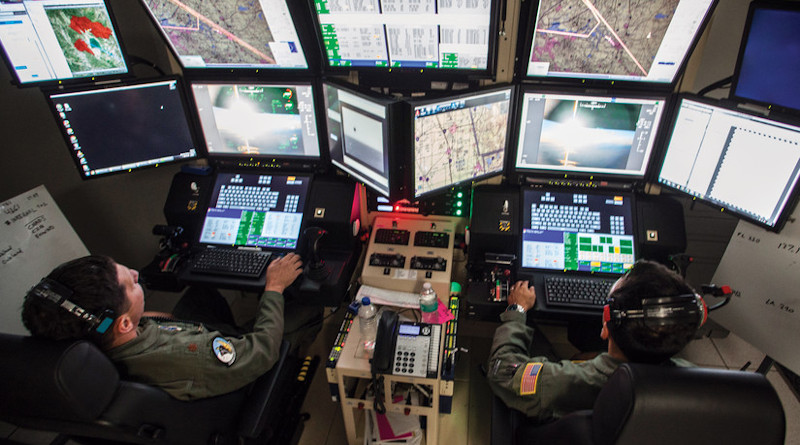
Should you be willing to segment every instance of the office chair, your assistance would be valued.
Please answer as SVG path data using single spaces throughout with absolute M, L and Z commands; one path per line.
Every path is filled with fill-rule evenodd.
M 492 445 L 507 444 L 530 445 L 535 444 L 618 445 L 637 444 L 660 445 L 724 444 L 728 445 L 783 444 L 785 436 L 785 415 L 780 401 L 774 389 L 763 374 L 716 369 L 668 367 L 626 363 L 615 372 L 600 392 L 592 410 L 578 411 L 546 425 L 534 425 L 527 422 L 522 413 L 508 408 L 496 396 L 493 408 Z
M 298 413 L 290 413 L 293 405 L 298 412 L 303 400 L 293 400 L 298 392 L 306 394 L 295 387 L 299 363 L 289 355 L 289 342 L 282 343 L 278 362 L 271 370 L 247 387 L 225 395 L 188 402 L 175 399 L 159 388 L 121 379 L 116 368 L 103 352 L 90 342 L 83 340 L 58 342 L 0 333 L 4 354 L 0 378 L 0 420 L 25 428 L 60 433 L 53 443 L 64 443 L 66 438 L 80 443 L 191 444 L 222 444 L 257 441 L 264 444 L 283 433 L 278 429 L 292 424 L 290 416 L 303 417 Z

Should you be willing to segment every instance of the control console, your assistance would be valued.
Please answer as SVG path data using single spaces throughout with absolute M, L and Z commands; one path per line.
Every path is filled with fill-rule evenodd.
M 430 282 L 440 299 L 449 296 L 453 263 L 452 259 L 456 224 L 445 219 L 438 219 L 412 215 L 401 216 L 379 216 L 375 218 L 361 278 L 364 284 L 381 288 L 409 292 L 420 292 L 424 282 Z

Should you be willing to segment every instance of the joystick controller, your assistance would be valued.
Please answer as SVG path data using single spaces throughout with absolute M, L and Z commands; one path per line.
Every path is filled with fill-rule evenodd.
M 305 229 L 303 234 L 306 242 L 306 251 L 308 255 L 306 269 L 305 273 L 307 278 L 314 281 L 322 281 L 326 279 L 330 273 L 324 261 L 321 257 L 319 251 L 319 245 L 320 241 L 328 232 L 322 228 L 316 227 L 309 227 Z

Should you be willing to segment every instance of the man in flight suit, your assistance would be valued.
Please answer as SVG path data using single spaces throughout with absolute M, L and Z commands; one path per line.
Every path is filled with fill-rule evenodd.
M 508 299 L 510 306 L 500 317 L 503 323 L 496 329 L 488 363 L 488 379 L 493 392 L 509 406 L 542 423 L 554 420 L 577 410 L 591 409 L 601 389 L 620 364 L 627 361 L 678 366 L 692 366 L 690 362 L 672 357 L 691 340 L 705 315 L 702 300 L 682 278 L 660 264 L 647 261 L 638 261 L 609 291 L 609 311 L 642 314 L 643 298 L 671 297 L 688 299 L 693 316 L 686 320 L 664 323 L 647 323 L 643 318 L 631 319 L 619 324 L 611 322 L 605 315 L 600 337 L 609 342 L 607 351 L 588 361 L 552 360 L 544 356 L 531 356 L 530 348 L 534 338 L 534 329 L 526 324 L 526 312 L 534 306 L 536 294 L 527 281 L 519 281 L 514 285 Z
M 99 345 L 127 378 L 162 388 L 177 399 L 189 400 L 226 394 L 245 386 L 269 370 L 276 363 L 284 329 L 284 299 L 282 293 L 302 272 L 302 262 L 297 254 L 289 254 L 270 263 L 268 267 L 266 285 L 260 300 L 252 332 L 223 333 L 198 323 L 170 320 L 160 313 L 156 319 L 144 312 L 144 292 L 138 281 L 139 273 L 102 256 L 88 256 L 62 264 L 26 295 L 22 313 L 23 322 L 33 336 L 55 339 L 89 338 Z M 42 284 L 46 282 L 45 289 L 54 289 L 73 305 L 91 314 L 109 314 L 113 322 L 102 334 L 75 313 L 42 296 Z

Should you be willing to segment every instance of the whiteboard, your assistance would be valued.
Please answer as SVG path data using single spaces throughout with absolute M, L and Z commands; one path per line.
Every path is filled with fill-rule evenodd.
M 21 307 L 26 293 L 54 268 L 65 261 L 88 255 L 88 251 L 44 186 L 40 185 L 30 191 L 0 203 L 0 332 L 27 336 L 28 332 L 21 321 Z
M 711 313 L 710 317 L 795 373 L 800 373 L 800 295 L 800 211 L 796 210 L 780 233 L 769 232 L 748 222 L 740 221 L 735 230 L 713 278 L 714 284 L 731 286 L 735 292 L 729 304 Z

